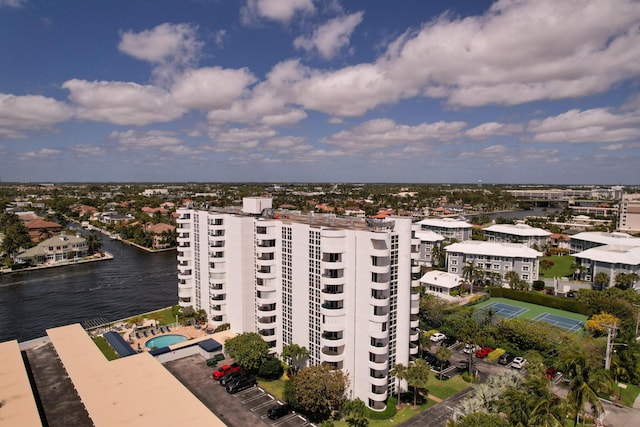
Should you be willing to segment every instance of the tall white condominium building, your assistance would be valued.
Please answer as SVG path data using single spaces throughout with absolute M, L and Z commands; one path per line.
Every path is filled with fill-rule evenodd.
M 626 194 L 623 195 L 619 205 L 619 213 L 618 230 L 635 233 L 640 233 L 640 194 Z
M 384 409 L 386 399 L 395 391 L 396 381 L 388 373 L 396 363 L 407 364 L 411 356 L 418 354 L 419 267 L 417 261 L 419 240 L 412 236 L 411 219 L 402 217 L 379 220 L 311 214 L 307 215 L 272 211 L 270 198 L 244 198 L 242 208 L 220 208 L 192 207 L 178 210 L 178 296 L 180 306 L 206 310 L 212 325 L 228 323 L 234 332 L 254 331 L 260 333 L 273 352 L 280 353 L 285 345 L 295 343 L 309 349 L 309 363 L 313 365 L 324 363 L 344 370 L 350 381 L 348 397 L 361 399 L 374 409 Z

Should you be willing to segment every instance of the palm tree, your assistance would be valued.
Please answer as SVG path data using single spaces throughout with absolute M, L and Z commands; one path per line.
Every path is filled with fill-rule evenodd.
M 452 352 L 449 348 L 444 345 L 441 345 L 437 351 L 435 355 L 436 359 L 441 363 L 447 360 L 451 357 L 452 353 Z M 440 369 L 439 374 L 440 380 L 442 380 L 442 377 L 443 369 Z
M 100 247 L 102 246 L 102 242 L 101 242 L 99 237 L 98 236 L 94 231 L 87 236 L 86 241 L 87 246 L 88 254 L 91 255 L 97 252 Z
M 422 359 L 417 359 L 413 362 L 411 362 L 406 371 L 405 379 L 406 379 L 408 384 L 414 388 L 414 406 L 417 406 L 417 393 L 418 389 L 423 389 L 427 387 L 428 380 L 429 378 L 430 368 L 426 361 Z M 444 347 L 447 351 L 446 347 Z
M 390 370 L 389 374 L 399 380 L 400 382 L 407 379 L 408 372 L 408 368 L 402 364 L 397 364 Z M 398 384 L 397 390 L 398 404 L 399 406 L 401 403 L 401 384 Z
M 304 346 L 300 346 L 297 344 L 293 343 L 284 346 L 281 356 L 289 365 L 292 375 L 298 372 L 302 366 L 304 362 L 309 355 L 309 351 Z
M 586 357 L 582 354 L 575 354 L 562 361 L 562 369 L 566 373 L 569 380 L 569 392 L 567 396 L 568 406 L 575 411 L 574 426 L 577 426 L 580 414 L 584 412 L 584 408 L 585 404 L 590 403 L 593 415 L 597 417 L 605 410 L 597 394 L 597 390 L 604 386 L 606 382 L 603 376 L 595 372 L 591 366 L 589 366 Z
M 609 285 L 610 281 L 610 276 L 607 274 L 603 272 L 599 272 L 595 275 L 594 280 L 594 285 L 596 289 L 601 290 L 605 289 Z
M 465 265 L 462 270 L 462 276 L 465 282 L 466 283 L 470 285 L 470 293 L 473 294 L 473 279 L 474 281 L 476 275 L 476 271 L 475 262 L 473 261 L 468 261 Z

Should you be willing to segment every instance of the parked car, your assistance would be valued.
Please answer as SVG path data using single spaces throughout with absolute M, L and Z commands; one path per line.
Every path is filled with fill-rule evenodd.
M 504 353 L 499 357 L 498 362 L 499 364 L 503 365 L 507 365 L 513 361 L 515 356 L 509 353 Z
M 515 357 L 511 365 L 511 367 L 517 369 L 521 369 L 525 366 L 526 362 L 526 361 L 524 358 L 520 357 Z
M 216 380 L 220 381 L 219 380 L 226 375 L 233 372 L 240 371 L 241 367 L 238 363 L 234 363 L 230 365 L 229 364 L 221 366 L 221 367 L 216 370 L 212 373 L 212 377 Z
M 555 290 L 552 288 L 549 288 L 545 289 L 546 294 L 549 295 L 553 295 L 555 294 Z
M 488 356 L 494 349 L 490 347 L 483 347 L 478 350 L 475 352 L 476 357 L 480 358 L 484 358 Z
M 441 333 L 437 332 L 439 333 L 435 333 L 430 336 L 430 341 L 435 342 L 440 342 L 446 339 L 447 338 L 445 334 Z
M 546 378 L 547 378 L 551 380 L 560 372 L 555 368 L 554 367 L 550 367 L 546 369 L 545 374 Z
M 566 293 L 566 297 L 570 298 L 574 298 L 575 296 L 575 295 L 574 291 L 569 291 Z
M 457 343 L 458 342 L 456 338 L 454 337 L 448 336 L 443 340 L 441 341 L 441 345 L 451 346 Z
M 223 386 L 225 386 L 235 378 L 239 377 L 243 374 L 242 370 L 238 370 L 233 372 L 232 372 L 224 376 L 219 380 L 219 384 Z
M 467 354 L 472 354 L 479 349 L 478 348 L 478 347 L 473 344 L 469 343 L 466 343 L 464 347 L 463 352 Z
M 258 382 L 254 376 L 245 376 L 243 375 L 230 382 L 226 387 L 226 391 L 230 394 L 233 394 L 251 387 L 255 386 Z
M 431 369 L 435 372 L 440 372 L 445 370 L 451 366 L 451 362 L 449 360 L 446 360 L 442 361 L 436 361 L 432 367 Z
M 279 403 L 268 408 L 267 413 L 267 417 L 272 420 L 275 420 L 289 413 L 289 409 L 287 405 Z
M 429 365 L 432 365 L 436 363 L 437 361 L 435 354 L 429 352 L 425 352 L 422 357 Z

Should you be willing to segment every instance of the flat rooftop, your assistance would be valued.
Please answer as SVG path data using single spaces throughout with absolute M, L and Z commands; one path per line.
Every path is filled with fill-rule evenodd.
M 0 343 L 0 403 L 0 425 L 15 426 L 42 426 L 35 399 L 17 341 L 16 340 Z

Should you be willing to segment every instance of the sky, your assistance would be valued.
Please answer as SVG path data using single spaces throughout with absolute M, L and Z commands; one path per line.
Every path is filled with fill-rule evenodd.
M 358 182 L 555 184 L 640 185 L 640 2 L 634 0 L 133 0 L 0 0 L 0 182 Z

